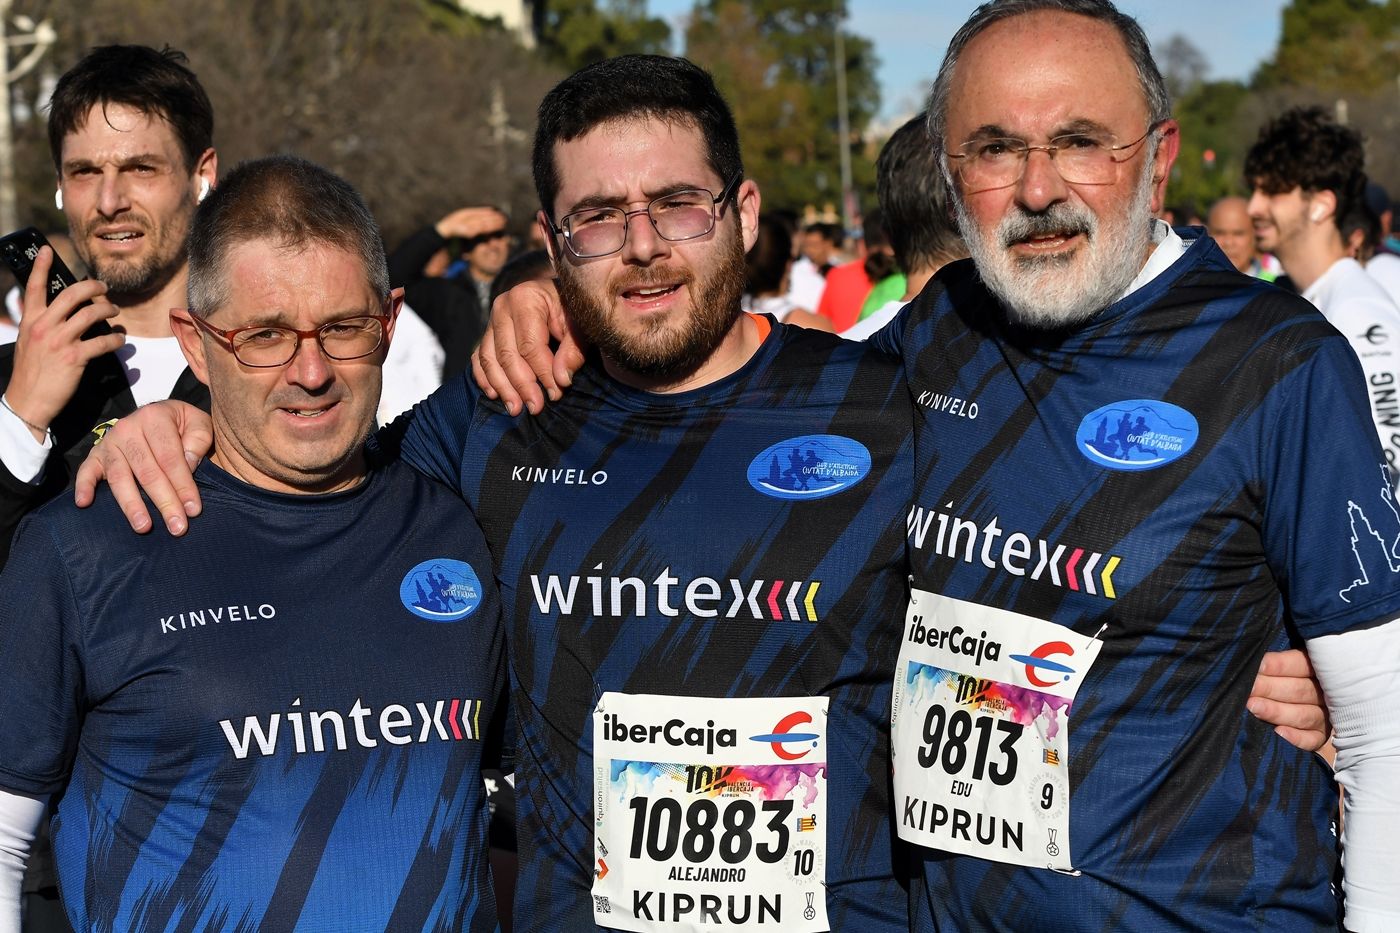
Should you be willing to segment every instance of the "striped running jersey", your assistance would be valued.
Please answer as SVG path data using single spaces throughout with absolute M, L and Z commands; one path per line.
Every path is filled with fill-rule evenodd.
M 486 859 L 487 815 L 481 767 L 499 760 L 505 687 L 504 637 L 490 559 L 479 531 L 459 499 L 402 465 L 375 471 L 354 489 L 327 495 L 284 495 L 247 486 L 207 462 L 195 473 L 205 510 L 184 537 L 134 535 L 108 493 L 82 512 L 63 496 L 28 517 L 0 581 L 0 655 L 6 658 L 0 702 L 0 786 L 21 793 L 54 795 L 53 845 L 64 904 L 76 930 L 90 930 L 495 930 L 496 916 Z
M 910 402 L 893 359 L 825 334 L 764 322 L 772 330 L 742 369 L 704 388 L 671 395 L 635 391 L 607 377 L 596 359 L 584 367 L 565 396 L 538 416 L 511 418 L 463 377 L 414 410 L 402 450 L 409 463 L 460 489 L 479 518 L 496 558 L 510 627 L 513 696 L 519 732 L 517 775 L 520 866 L 516 921 L 525 930 L 749 928 L 906 931 L 908 897 L 895 872 L 888 786 L 888 702 L 906 586 L 902 531 L 913 469 Z M 637 751 L 595 756 L 595 736 Z M 740 700 L 791 699 L 759 709 Z
M 1292 747 L 1244 709 L 1263 653 L 1307 639 L 1383 623 L 1400 611 L 1400 523 L 1371 421 L 1360 369 L 1345 340 L 1306 302 L 1236 272 L 1210 239 L 1201 237 L 1165 272 L 1085 324 L 1064 332 L 1030 331 L 1011 325 L 968 261 L 949 265 L 876 342 L 903 355 L 916 408 L 916 494 L 906 527 L 917 598 L 906 615 L 894 728 L 895 815 L 901 836 L 917 842 L 915 930 L 1334 930 L 1338 922 L 1336 790 L 1322 759 Z

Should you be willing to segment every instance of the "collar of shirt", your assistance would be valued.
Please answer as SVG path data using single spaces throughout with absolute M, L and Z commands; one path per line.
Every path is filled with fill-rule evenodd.
M 1121 300 L 1146 285 L 1173 265 L 1185 252 L 1189 244 L 1169 225 L 1162 220 L 1153 218 L 1152 241 L 1156 246 L 1142 270 L 1118 299 Z

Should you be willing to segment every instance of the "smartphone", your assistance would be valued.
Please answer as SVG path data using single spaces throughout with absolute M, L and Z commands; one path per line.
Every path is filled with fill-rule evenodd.
M 51 245 L 38 229 L 30 226 L 0 238 L 0 258 L 14 274 L 22 289 L 26 286 L 33 268 L 35 258 L 42 247 Z M 59 256 L 57 251 L 53 251 L 53 258 L 45 288 L 46 302 L 51 303 L 62 290 L 79 281 Z M 84 338 L 112 332 L 110 327 L 104 319 L 96 323 L 83 334 Z

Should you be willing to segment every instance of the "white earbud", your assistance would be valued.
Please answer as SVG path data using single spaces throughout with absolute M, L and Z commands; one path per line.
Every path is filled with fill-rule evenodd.
M 202 202 L 208 195 L 210 191 L 210 185 L 207 178 L 201 178 L 200 187 L 197 200 L 202 203 Z
M 1324 212 L 1322 207 L 1314 207 L 1311 212 L 1310 219 L 1314 222 L 1322 221 Z
M 60 211 L 62 211 L 64 205 L 62 188 L 56 188 L 54 196 L 54 203 L 56 208 Z

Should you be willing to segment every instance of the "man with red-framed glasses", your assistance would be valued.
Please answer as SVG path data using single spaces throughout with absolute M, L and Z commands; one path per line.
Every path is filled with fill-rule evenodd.
M 497 929 L 487 863 L 487 814 L 481 768 L 499 765 L 504 719 L 504 638 L 492 563 L 479 529 L 461 500 L 404 466 L 371 466 L 364 453 L 402 294 L 390 291 L 382 243 L 369 208 L 346 182 L 303 159 L 272 157 L 240 165 L 198 210 L 190 238 L 189 309 L 170 310 L 173 330 L 194 374 L 209 387 L 216 449 L 196 473 L 206 513 L 187 538 L 132 536 L 111 497 L 82 513 L 64 498 L 37 510 L 21 527 L 0 583 L 0 651 L 7 660 L 0 700 L 0 931 L 19 929 L 18 892 L 25 851 L 51 799 L 56 807 L 52 835 L 64 905 L 75 929 L 215 928 L 229 921 L 268 929 Z

